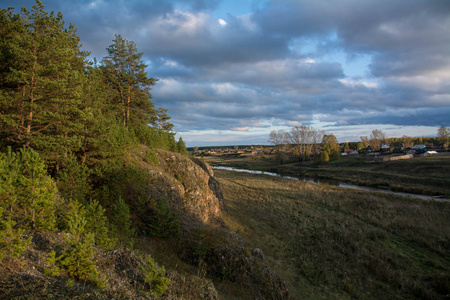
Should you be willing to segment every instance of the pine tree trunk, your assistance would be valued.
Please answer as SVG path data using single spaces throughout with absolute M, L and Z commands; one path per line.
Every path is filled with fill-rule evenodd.
M 128 129 L 130 113 L 130 104 L 131 100 L 130 95 L 130 85 L 128 85 L 128 89 L 127 102 L 126 112 L 127 126 L 126 124 L 127 129 Z

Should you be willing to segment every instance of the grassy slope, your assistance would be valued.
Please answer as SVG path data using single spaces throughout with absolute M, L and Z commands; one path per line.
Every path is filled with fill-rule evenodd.
M 434 299 L 444 298 L 450 291 L 450 203 L 429 202 L 380 193 L 373 193 L 262 176 L 216 170 L 216 175 L 223 188 L 228 211 L 226 223 L 251 243 L 262 248 L 270 265 L 287 281 L 294 299 L 338 299 L 354 297 L 360 298 L 395 299 L 409 298 Z
M 225 157 L 215 156 L 206 159 L 213 164 L 234 166 L 244 168 L 274 171 L 280 173 L 290 175 L 322 178 L 354 183 L 367 186 L 377 186 L 386 187 L 394 190 L 420 194 L 433 195 L 444 195 L 450 199 L 450 156 L 440 157 L 424 157 L 405 160 L 382 162 L 359 161 L 356 157 L 352 156 L 342 158 L 338 161 L 322 165 L 315 165 L 311 163 L 306 163 L 300 164 L 293 162 L 279 166 L 273 157 L 267 156 L 263 159 L 256 159 L 252 156 L 242 157 L 235 157 L 231 159 Z

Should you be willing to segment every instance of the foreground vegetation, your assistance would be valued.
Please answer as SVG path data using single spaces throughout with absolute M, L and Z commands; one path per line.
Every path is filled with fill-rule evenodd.
M 368 192 L 277 178 L 267 176 L 217 170 L 215 174 L 222 186 L 228 212 L 225 220 L 229 226 L 247 240 L 261 247 L 270 266 L 287 281 L 293 299 L 344 299 L 348 298 L 373 299 L 445 299 L 450 294 L 450 203 L 417 200 L 399 196 Z
M 442 195 L 446 198 L 450 198 L 450 177 L 448 173 L 450 166 L 450 156 L 432 157 L 417 157 L 413 159 L 392 161 L 370 161 L 360 160 L 358 156 L 347 156 L 326 164 L 317 164 L 309 162 L 300 163 L 292 159 L 281 165 L 274 155 L 256 155 L 237 156 L 217 155 L 205 157 L 205 160 L 214 165 L 231 166 L 253 170 L 257 170 L 275 172 L 280 174 L 308 178 L 325 179 L 340 182 L 345 182 L 365 186 L 388 188 L 392 190 L 427 195 Z

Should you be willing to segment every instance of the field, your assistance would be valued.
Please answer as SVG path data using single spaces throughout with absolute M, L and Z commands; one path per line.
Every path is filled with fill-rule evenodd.
M 226 223 L 253 247 L 258 247 L 262 249 L 269 264 L 288 284 L 293 299 L 447 299 L 450 292 L 450 203 L 419 200 L 381 193 L 368 192 L 306 182 L 229 171 L 215 170 L 215 174 L 223 189 L 227 211 L 225 215 Z
M 355 156 L 343 157 L 337 161 L 324 164 L 315 164 L 310 162 L 300 163 L 290 160 L 281 165 L 275 156 L 213 156 L 205 157 L 206 161 L 213 165 L 232 166 L 242 168 L 275 172 L 280 174 L 310 178 L 322 179 L 340 182 L 345 182 L 365 186 L 388 188 L 397 191 L 434 196 L 439 195 L 450 199 L 450 156 L 436 157 L 422 157 L 405 160 L 379 162 L 358 160 Z

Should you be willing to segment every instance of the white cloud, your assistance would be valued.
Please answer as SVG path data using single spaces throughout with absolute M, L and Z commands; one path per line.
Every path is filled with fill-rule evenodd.
M 237 127 L 229 129 L 232 131 L 236 131 L 245 132 L 249 130 L 249 127 Z
M 226 26 L 227 24 L 228 23 L 224 20 L 220 18 L 221 19 L 218 19 L 219 24 L 222 26 Z
M 378 88 L 378 84 L 377 82 L 359 81 L 353 79 L 345 78 L 343 79 L 339 79 L 337 80 L 346 86 L 354 88 L 359 86 L 363 86 L 367 88 Z

